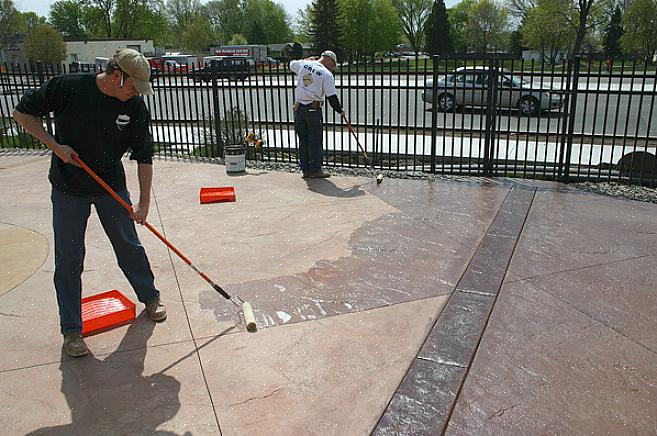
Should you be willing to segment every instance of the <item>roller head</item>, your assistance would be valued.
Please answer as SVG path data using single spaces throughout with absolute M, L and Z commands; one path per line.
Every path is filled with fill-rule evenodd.
M 376 178 L 377 184 L 380 184 L 382 182 L 383 178 L 383 174 L 378 174 Z
M 247 331 L 251 332 L 255 332 L 257 329 L 257 327 L 252 307 L 247 301 L 242 304 L 242 309 L 245 321 Z

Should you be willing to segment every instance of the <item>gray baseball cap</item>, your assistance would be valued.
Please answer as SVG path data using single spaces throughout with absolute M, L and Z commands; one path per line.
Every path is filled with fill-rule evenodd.
M 337 58 L 336 54 L 332 51 L 331 50 L 327 50 L 323 52 L 322 51 L 321 56 L 324 56 L 329 57 L 337 66 Z
M 153 90 L 150 81 L 150 66 L 147 59 L 140 53 L 135 50 L 126 48 L 122 48 L 117 50 L 113 57 L 114 60 L 119 68 L 129 76 L 130 76 L 135 87 L 138 92 L 143 95 L 153 95 Z

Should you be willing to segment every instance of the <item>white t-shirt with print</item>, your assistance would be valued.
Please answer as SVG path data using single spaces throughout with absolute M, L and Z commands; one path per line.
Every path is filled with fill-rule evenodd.
M 329 97 L 336 94 L 334 77 L 330 70 L 318 61 L 314 60 L 292 60 L 289 65 L 290 69 L 297 74 L 298 78 L 295 93 L 295 100 L 303 104 L 308 104 L 314 101 L 318 101 L 323 102 L 324 96 Z

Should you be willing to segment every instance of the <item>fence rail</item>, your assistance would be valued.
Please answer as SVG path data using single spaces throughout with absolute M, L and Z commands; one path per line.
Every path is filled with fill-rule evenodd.
M 655 158 L 657 147 L 656 75 L 654 66 L 619 59 L 610 66 L 606 61 L 577 58 L 558 66 L 488 55 L 432 58 L 405 60 L 364 58 L 345 61 L 335 73 L 337 93 L 360 140 L 377 168 L 472 175 L 526 177 L 556 180 L 602 180 L 655 185 L 657 181 Z M 270 65 L 256 70 L 245 81 L 233 80 L 227 72 L 212 69 L 209 75 L 169 71 L 155 75 L 153 82 L 155 94 L 145 99 L 153 120 L 151 128 L 158 153 L 173 156 L 221 157 L 224 144 L 244 143 L 247 132 L 252 132 L 265 143 L 260 150 L 248 145 L 248 158 L 269 161 L 297 162 L 297 144 L 291 107 L 294 100 L 295 76 L 283 65 Z M 21 95 L 52 77 L 67 73 L 65 67 L 39 65 L 5 65 L 0 70 L 0 148 L 37 148 L 42 147 L 17 127 L 10 116 Z M 367 165 L 339 115 L 326 106 L 324 111 L 325 165 L 359 167 Z

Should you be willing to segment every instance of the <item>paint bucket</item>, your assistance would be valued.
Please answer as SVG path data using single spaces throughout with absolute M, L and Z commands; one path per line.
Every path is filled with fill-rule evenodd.
M 217 188 L 201 188 L 200 193 L 200 203 L 203 204 L 221 202 L 234 202 L 236 198 L 235 196 L 235 192 L 233 187 L 219 187 Z
M 245 147 L 242 145 L 230 145 L 224 147 L 224 154 L 226 170 L 227 173 L 245 172 Z

